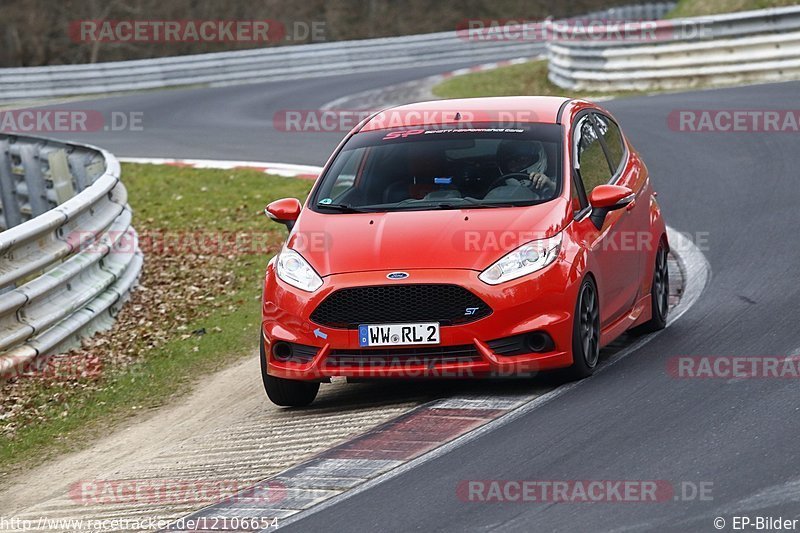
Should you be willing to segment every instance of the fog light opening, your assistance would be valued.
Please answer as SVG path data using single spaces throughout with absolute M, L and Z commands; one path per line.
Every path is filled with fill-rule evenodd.
M 275 358 L 282 361 L 287 361 L 292 357 L 293 353 L 293 349 L 290 343 L 284 342 L 277 342 L 273 345 L 273 349 L 272 351 Z
M 533 352 L 540 353 L 553 350 L 554 344 L 551 337 L 546 332 L 536 331 L 538 332 L 533 332 L 527 335 L 526 340 L 527 347 Z

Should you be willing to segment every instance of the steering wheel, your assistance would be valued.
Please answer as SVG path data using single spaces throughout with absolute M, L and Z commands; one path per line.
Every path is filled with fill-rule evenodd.
M 519 176 L 528 181 L 530 178 L 529 174 L 524 172 L 512 172 L 503 175 L 498 178 L 492 182 L 488 189 L 490 191 L 497 187 L 500 184 L 509 178 Z

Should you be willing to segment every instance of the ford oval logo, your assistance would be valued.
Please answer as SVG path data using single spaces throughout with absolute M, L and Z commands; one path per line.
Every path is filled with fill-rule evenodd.
M 387 274 L 387 278 L 390 279 L 395 280 L 400 279 L 404 279 L 409 277 L 409 274 L 405 272 L 394 272 Z

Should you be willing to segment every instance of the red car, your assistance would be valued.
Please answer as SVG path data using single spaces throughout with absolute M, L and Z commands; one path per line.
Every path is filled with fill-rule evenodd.
M 291 230 L 284 248 L 267 266 L 263 295 L 261 349 L 262 376 L 269 399 L 281 406 L 309 405 L 322 383 L 333 377 L 364 378 L 458 377 L 515 375 L 565 367 L 573 379 L 591 375 L 598 364 L 599 349 L 630 329 L 653 330 L 665 327 L 668 309 L 667 234 L 646 167 L 609 112 L 587 101 L 550 97 L 502 97 L 427 102 L 391 108 L 367 118 L 346 136 L 326 165 L 303 207 L 297 199 L 282 199 L 267 205 L 266 214 Z

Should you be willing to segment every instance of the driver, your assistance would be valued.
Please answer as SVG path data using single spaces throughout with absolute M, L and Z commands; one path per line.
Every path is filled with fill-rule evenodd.
M 546 152 L 542 143 L 538 141 L 510 140 L 505 140 L 500 143 L 497 152 L 497 162 L 502 175 L 517 174 L 527 174 L 530 181 L 530 187 L 546 195 L 555 195 L 557 183 L 544 173 L 548 165 Z

